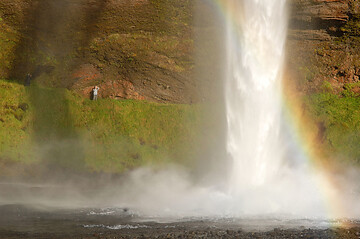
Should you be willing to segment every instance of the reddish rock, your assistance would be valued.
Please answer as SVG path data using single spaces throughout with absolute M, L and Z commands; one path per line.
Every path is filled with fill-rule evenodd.
M 145 97 L 141 95 L 136 91 L 134 86 L 131 82 L 124 80 L 116 80 L 112 81 L 108 81 L 104 83 L 100 84 L 101 97 L 111 98 L 120 99 L 130 99 L 143 100 L 146 98 Z
M 352 91 L 356 96 L 360 96 L 360 86 L 357 86 L 353 88 Z
M 141 95 L 136 91 L 134 86 L 131 82 L 123 80 L 109 80 L 99 84 L 94 83 L 93 85 L 80 88 L 79 87 L 76 91 L 85 97 L 90 97 L 92 90 L 95 85 L 99 86 L 100 90 L 99 91 L 99 97 L 102 98 L 124 99 L 128 99 L 145 100 L 145 97 Z
M 102 77 L 101 73 L 92 65 L 90 64 L 85 64 L 83 65 L 82 65 L 76 70 L 72 73 L 71 77 L 74 83 L 72 87 L 72 89 L 77 89 L 81 88 L 90 84 L 94 84 L 94 81 Z

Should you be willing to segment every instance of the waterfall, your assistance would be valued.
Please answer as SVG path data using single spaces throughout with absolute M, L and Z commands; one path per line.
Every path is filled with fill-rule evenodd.
M 147 215 L 161 215 L 181 217 L 211 217 L 254 218 L 258 217 L 299 219 L 313 217 L 325 218 L 326 212 L 321 193 L 316 184 L 317 178 L 310 169 L 306 156 L 294 138 L 294 134 L 288 122 L 284 120 L 282 93 L 282 76 L 284 61 L 287 24 L 286 0 L 222 0 L 216 2 L 224 14 L 226 21 L 226 31 L 223 37 L 226 48 L 226 56 L 224 64 L 220 64 L 221 68 L 220 72 L 224 72 L 226 117 L 227 121 L 226 142 L 227 153 L 230 159 L 218 158 L 218 163 L 233 162 L 225 184 L 223 180 L 224 173 L 217 167 L 209 172 L 211 179 L 209 184 L 208 177 L 194 184 L 189 173 L 176 168 L 154 173 L 153 171 L 142 169 L 132 172 L 130 181 L 126 183 L 128 191 L 121 192 L 122 202 L 126 202 L 126 207 L 136 209 Z
M 282 164 L 283 156 L 281 133 L 281 82 L 287 25 L 286 0 L 228 0 L 227 6 L 232 13 L 227 22 L 227 31 L 226 42 L 227 56 L 226 83 L 225 87 L 227 127 L 227 151 L 233 162 L 230 183 L 230 192 L 236 195 L 247 189 L 262 185 L 273 180 L 276 176 Z

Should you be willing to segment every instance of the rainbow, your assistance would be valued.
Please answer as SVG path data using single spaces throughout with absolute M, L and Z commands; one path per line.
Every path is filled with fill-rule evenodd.
M 316 182 L 317 186 L 323 197 L 323 201 L 328 211 L 328 220 L 338 220 L 339 225 L 342 227 L 349 227 L 350 225 L 347 220 L 341 220 L 347 217 L 348 213 L 345 209 L 346 207 L 340 197 L 341 191 L 341 185 L 335 180 L 334 175 L 338 173 L 337 171 L 342 170 L 342 166 L 332 158 L 324 148 L 319 137 L 319 130 L 314 120 L 305 109 L 299 95 L 290 81 L 294 76 L 290 74 L 284 77 L 284 86 L 283 95 L 284 109 L 286 112 L 287 121 L 291 129 L 294 134 L 299 148 L 304 155 L 310 168 L 311 172 L 318 175 Z
M 317 187 L 323 196 L 323 201 L 326 206 L 328 213 L 328 220 L 333 220 L 345 218 L 348 214 L 343 201 L 340 196 L 341 192 L 341 186 L 333 176 L 341 169 L 341 165 L 335 163 L 324 149 L 318 135 L 318 129 L 316 124 L 312 118 L 304 109 L 299 95 L 292 84 L 290 79 L 294 79 L 295 76 L 289 72 L 284 72 L 283 77 L 283 84 L 281 94 L 283 104 L 284 118 L 288 127 L 293 134 L 299 151 L 303 154 L 309 169 L 309 173 L 316 174 L 316 180 Z M 241 4 L 241 1 L 237 2 L 224 0 L 203 0 L 204 3 L 216 10 L 222 20 L 228 22 L 234 22 L 233 26 L 239 26 L 242 20 L 241 16 L 238 12 L 234 12 L 236 8 L 232 4 Z M 240 42 L 241 29 L 234 29 L 234 37 Z M 337 221 L 336 226 L 347 227 L 351 225 L 345 221 Z

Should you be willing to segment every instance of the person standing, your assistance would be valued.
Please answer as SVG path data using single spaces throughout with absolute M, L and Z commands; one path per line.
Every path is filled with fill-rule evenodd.
M 98 97 L 98 92 L 100 88 L 97 86 L 95 86 L 92 91 L 93 95 L 92 101 L 93 100 L 95 100 L 96 101 Z
M 31 82 L 32 75 L 29 73 L 28 73 L 25 80 L 24 85 L 25 86 L 30 86 Z

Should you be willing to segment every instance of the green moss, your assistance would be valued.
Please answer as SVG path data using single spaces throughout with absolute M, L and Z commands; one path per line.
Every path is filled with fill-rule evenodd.
M 4 21 L 0 20 L 0 77 L 2 77 L 6 76 L 7 71 L 11 68 L 12 64 L 15 57 L 13 54 L 13 52 L 15 48 L 18 41 L 18 33 L 12 29 L 12 28 L 7 25 L 6 25 Z
M 155 67 L 159 67 L 165 69 L 176 72 L 190 71 L 194 64 L 191 52 L 193 49 L 193 41 L 189 39 L 185 38 L 182 39 L 170 36 L 162 35 L 162 36 L 151 34 L 152 33 L 140 32 L 142 33 L 118 34 L 112 34 L 104 38 L 97 38 L 92 41 L 89 47 L 91 53 L 93 57 L 98 59 L 98 61 L 105 65 L 112 65 L 125 71 L 136 68 L 139 69 L 146 67 L 144 64 L 150 64 Z M 106 59 L 117 59 L 117 61 L 112 61 L 110 62 Z
M 13 83 L 5 81 L 0 81 L 0 153 L 1 151 L 0 159 L 12 159 L 16 161 L 23 160 L 21 161 L 27 162 L 35 159 L 31 156 L 34 152 L 30 150 L 31 144 L 30 136 L 28 132 L 29 120 L 29 116 L 27 108 L 22 105 L 27 101 L 23 87 Z
M 192 23 L 193 19 L 193 7 L 194 1 L 188 0 L 175 1 L 157 0 L 150 0 L 151 3 L 154 7 L 158 13 L 158 17 L 165 25 L 164 32 L 168 34 L 179 35 L 184 34 L 184 29 L 188 29 Z
M 331 149 L 333 153 L 342 159 L 346 159 L 360 163 L 360 98 L 351 96 L 341 97 L 327 93 L 321 94 L 314 94 L 308 97 L 305 101 L 316 121 L 324 123 L 326 129 L 325 134 L 325 139 L 327 144 Z
M 159 165 L 176 162 L 186 165 L 190 164 L 196 150 L 195 142 L 198 136 L 201 117 L 201 107 L 196 105 L 157 104 L 143 101 L 102 99 L 95 101 L 85 99 L 65 89 L 59 89 L 34 86 L 26 87 L 4 80 L 0 80 L 0 160 L 5 160 L 45 164 L 52 167 L 91 171 L 108 172 L 114 173 L 145 165 Z
M 360 82 L 356 82 L 352 83 L 346 83 L 344 86 L 344 91 L 342 93 L 343 96 L 346 97 L 354 97 L 358 96 L 353 90 L 355 87 L 359 87 L 360 86 Z
M 330 82 L 326 81 L 325 80 L 322 84 L 322 89 L 324 93 L 333 93 L 334 91 L 332 86 Z

